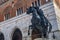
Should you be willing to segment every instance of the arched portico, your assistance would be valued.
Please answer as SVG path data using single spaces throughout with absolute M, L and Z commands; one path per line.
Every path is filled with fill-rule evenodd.
M 3 33 L 0 32 L 0 40 L 4 40 L 4 36 Z
M 22 35 L 21 31 L 17 28 L 17 30 L 16 28 L 13 34 L 12 39 L 13 40 L 22 40 Z

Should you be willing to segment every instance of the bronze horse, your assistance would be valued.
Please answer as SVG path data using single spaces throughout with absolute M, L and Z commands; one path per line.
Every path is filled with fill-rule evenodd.
M 47 18 L 44 16 L 43 11 L 41 9 L 39 9 L 39 7 L 31 7 L 27 10 L 27 14 L 29 14 L 32 13 L 32 19 L 31 20 L 32 25 L 29 26 L 29 28 L 31 27 L 33 30 L 34 28 L 38 29 L 40 31 L 40 33 L 42 35 L 42 33 L 45 38 L 47 38 L 47 33 L 51 32 L 52 26 L 51 23 L 47 20 Z M 48 27 L 50 27 L 48 28 Z M 49 29 L 49 30 L 48 30 Z

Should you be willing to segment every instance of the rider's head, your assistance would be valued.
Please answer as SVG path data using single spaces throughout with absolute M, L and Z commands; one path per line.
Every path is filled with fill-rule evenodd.
M 39 10 L 39 7 L 37 6 L 33 8 L 37 9 L 35 10 Z

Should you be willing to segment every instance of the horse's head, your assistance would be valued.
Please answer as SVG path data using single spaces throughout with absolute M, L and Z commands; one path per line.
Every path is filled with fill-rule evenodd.
M 29 7 L 27 10 L 27 14 L 33 13 L 34 9 L 34 7 Z

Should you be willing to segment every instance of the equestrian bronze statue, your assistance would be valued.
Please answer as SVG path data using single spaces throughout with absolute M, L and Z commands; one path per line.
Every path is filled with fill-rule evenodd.
M 39 9 L 39 7 L 29 7 L 27 10 L 27 14 L 32 14 L 32 18 L 31 21 L 32 25 L 29 26 L 29 31 L 31 26 L 32 30 L 36 28 L 37 29 L 39 30 L 41 36 L 41 38 L 43 34 L 44 38 L 47 38 L 47 33 L 51 32 L 52 28 L 52 26 L 50 22 L 48 20 L 44 15 L 42 9 Z M 48 29 L 48 27 L 49 27 L 49 28 Z

